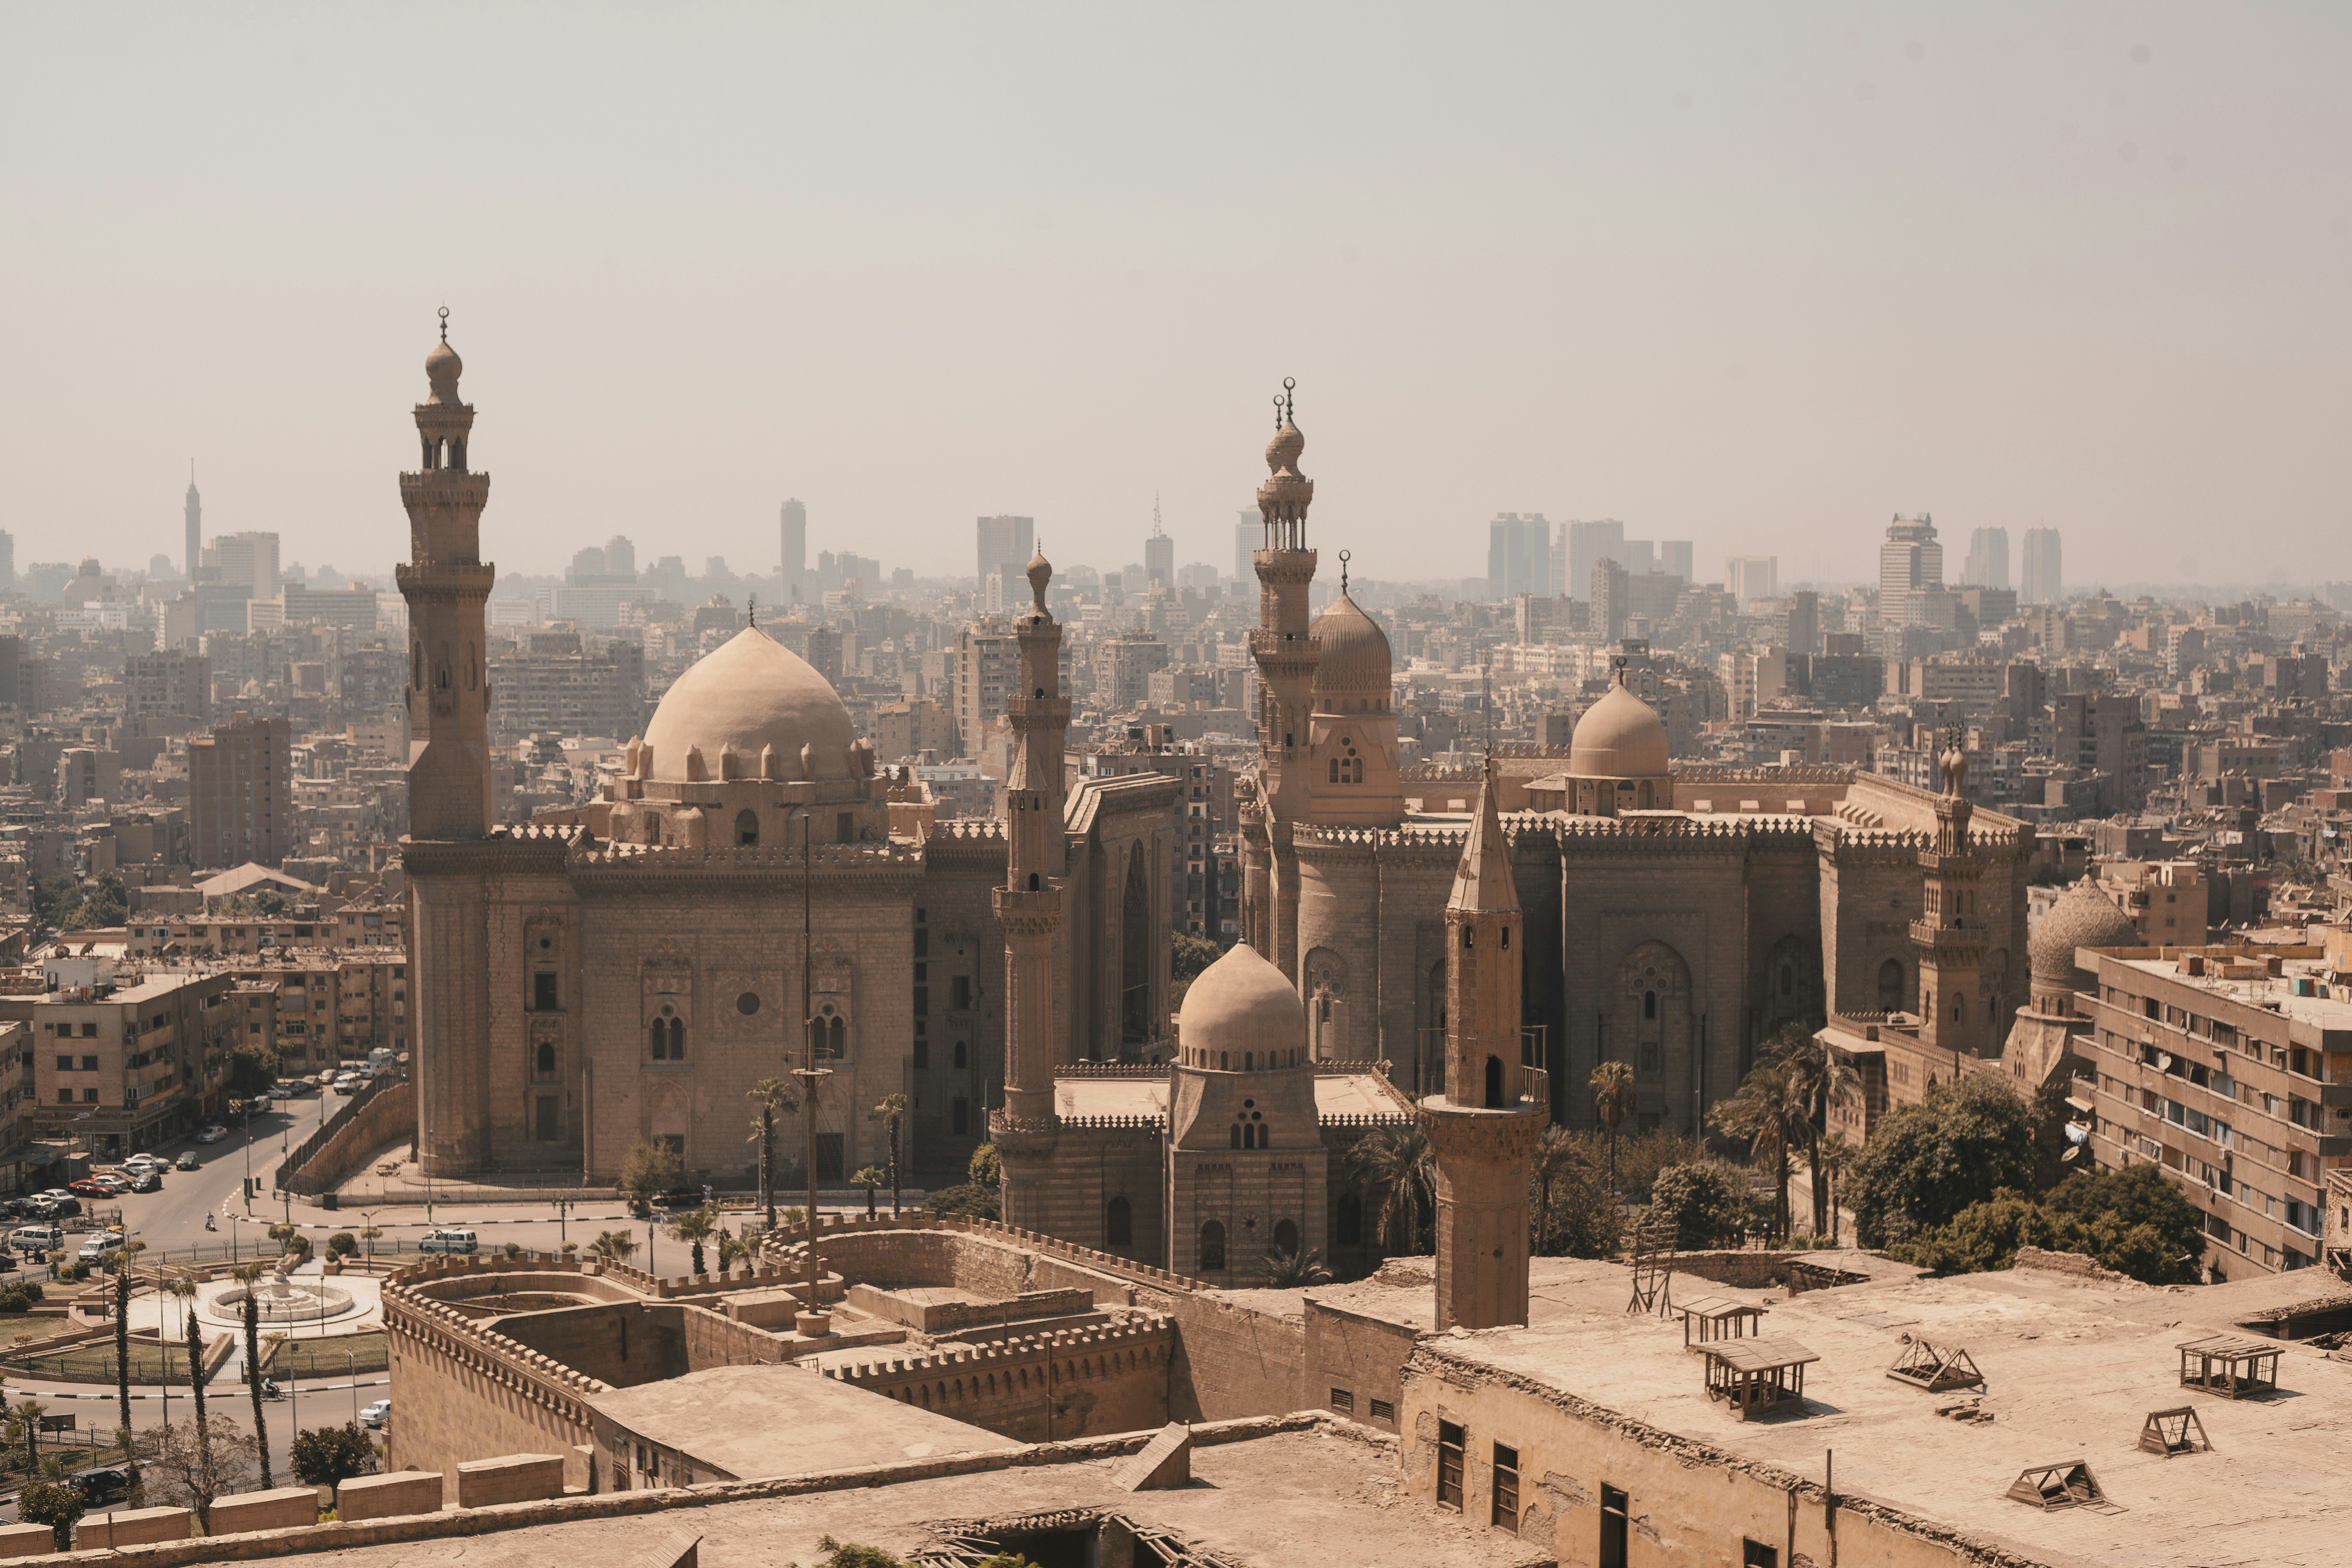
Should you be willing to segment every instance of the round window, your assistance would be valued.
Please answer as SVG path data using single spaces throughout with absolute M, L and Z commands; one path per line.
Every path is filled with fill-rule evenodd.
M 746 991 L 739 995 L 735 1004 L 740 1015 L 750 1016 L 756 1014 L 761 1008 L 761 999 L 755 992 Z
M 551 948 L 551 939 L 546 936 L 541 936 L 539 941 L 539 945 L 541 950 L 547 950 Z
M 670 1016 L 674 1015 L 674 1009 L 670 1005 L 665 1004 L 660 1007 L 660 1012 L 663 1016 Z

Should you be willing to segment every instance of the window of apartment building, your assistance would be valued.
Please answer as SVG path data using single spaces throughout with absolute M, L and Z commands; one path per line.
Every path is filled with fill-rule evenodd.
M 94 1037 L 99 1034 L 98 1025 L 94 1022 L 85 1022 L 79 1026 L 79 1035 L 83 1037 Z
M 94 1055 L 85 1055 L 80 1058 L 80 1071 L 98 1071 L 100 1065 L 100 1058 Z
M 1629 1543 L 1630 1501 L 1627 1492 L 1603 1483 L 1601 1490 L 1598 1568 L 1629 1568 Z
M 1519 1503 L 1518 1457 L 1516 1449 L 1499 1443 L 1493 1446 L 1493 1491 L 1490 1523 L 1514 1531 L 1517 1530 Z
M 58 1102 L 61 1104 L 69 1104 L 74 1102 L 74 1092 L 71 1088 L 62 1087 L 57 1090 Z
M 100 1090 L 95 1087 L 84 1089 L 82 1092 L 82 1100 L 84 1103 L 95 1103 L 99 1101 L 100 1096 Z
M 57 1071 L 70 1071 L 75 1070 L 75 1058 L 69 1055 L 62 1055 L 56 1057 Z
M 1462 1427 L 1452 1423 L 1441 1422 L 1439 1426 L 1437 1504 L 1459 1511 L 1464 1508 L 1465 1453 L 1465 1434 Z

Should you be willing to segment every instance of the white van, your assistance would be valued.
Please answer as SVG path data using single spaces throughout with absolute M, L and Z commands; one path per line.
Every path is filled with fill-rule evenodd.
M 62 1249 L 65 1236 L 60 1227 L 50 1226 L 25 1226 L 14 1230 L 9 1238 L 9 1246 L 17 1251 L 44 1253 Z
M 436 1229 L 426 1233 L 419 1246 L 420 1251 L 427 1253 L 437 1252 L 472 1254 L 477 1252 L 478 1245 L 476 1233 L 469 1229 Z

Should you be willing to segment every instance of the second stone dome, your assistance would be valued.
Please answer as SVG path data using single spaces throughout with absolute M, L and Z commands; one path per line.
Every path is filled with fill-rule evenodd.
M 1316 694 L 1389 698 L 1392 667 L 1391 647 L 1380 626 L 1343 592 L 1314 622 L 1309 634 L 1319 642 L 1319 661 L 1312 686 Z
M 731 745 L 746 775 L 756 773 L 761 754 L 772 746 L 782 779 L 846 780 L 856 772 L 850 750 L 857 736 L 853 721 L 835 689 L 816 669 L 757 626 L 749 626 L 687 669 L 660 700 L 643 738 L 652 752 L 651 778 L 686 781 L 689 749 L 699 749 L 709 777 L 719 777 L 720 753 Z

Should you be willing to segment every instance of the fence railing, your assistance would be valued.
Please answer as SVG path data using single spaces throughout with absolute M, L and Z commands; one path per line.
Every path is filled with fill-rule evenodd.
M 296 1176 L 373 1099 L 395 1083 L 405 1081 L 405 1074 L 387 1073 L 367 1082 L 285 1158 L 273 1178 L 276 1190 L 287 1190 L 289 1177 Z

